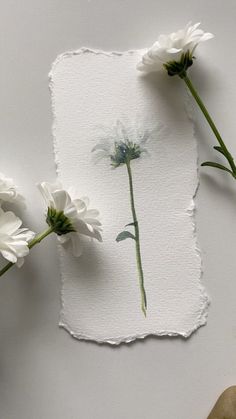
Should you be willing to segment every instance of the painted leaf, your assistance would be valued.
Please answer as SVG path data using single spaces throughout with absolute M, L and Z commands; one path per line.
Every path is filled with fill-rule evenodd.
M 128 231 L 121 231 L 123 232 L 119 233 L 116 239 L 117 243 L 118 242 L 122 241 L 128 238 L 133 238 L 131 239 L 136 240 L 134 235 Z
M 133 226 L 137 225 L 137 222 L 132 222 L 130 223 L 125 225 L 125 227 L 129 226 Z

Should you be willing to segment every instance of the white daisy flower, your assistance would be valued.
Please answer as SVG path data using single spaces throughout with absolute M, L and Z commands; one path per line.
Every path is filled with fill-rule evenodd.
M 13 212 L 9 211 L 5 212 L 0 208 L 0 252 L 5 259 L 14 264 L 16 263 L 18 267 L 22 266 L 25 256 L 28 255 L 29 251 L 28 243 L 35 237 L 35 233 L 31 231 L 26 228 L 21 228 L 22 222 Z
M 137 66 L 138 70 L 146 72 L 151 72 L 158 71 L 164 68 L 166 68 L 170 75 L 175 75 L 170 72 L 169 64 L 174 62 L 185 65 L 185 70 L 192 64 L 193 54 L 199 43 L 204 42 L 214 37 L 213 33 L 207 33 L 200 29 L 199 28 L 200 22 L 193 25 L 190 21 L 183 30 L 181 29 L 168 35 L 160 35 L 157 41 L 153 45 L 143 56 L 141 61 Z M 179 74 L 176 71 L 175 74 Z M 185 63 L 183 62 L 185 58 Z
M 82 253 L 82 249 L 81 236 L 87 236 L 102 241 L 101 232 L 101 223 L 98 219 L 100 213 L 95 209 L 89 209 L 89 198 L 77 198 L 77 194 L 72 189 L 68 191 L 64 190 L 59 182 L 52 184 L 43 181 L 38 187 L 43 197 L 48 208 L 47 215 L 47 222 L 49 226 L 53 227 L 54 232 L 57 234 L 60 243 L 65 244 L 70 248 L 74 256 L 80 256 Z

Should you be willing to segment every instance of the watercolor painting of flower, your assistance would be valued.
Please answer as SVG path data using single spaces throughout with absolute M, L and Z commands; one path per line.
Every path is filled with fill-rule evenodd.
M 131 161 L 141 158 L 142 154 L 147 152 L 145 145 L 150 135 L 150 131 L 134 130 L 125 126 L 119 119 L 112 128 L 108 128 L 104 136 L 91 151 L 96 153 L 96 162 L 103 158 L 107 158 L 113 168 L 117 168 L 121 166 L 126 166 L 127 172 L 130 197 L 130 202 L 132 217 L 132 222 L 128 223 L 125 227 L 133 228 L 133 233 L 126 229 L 119 233 L 116 239 L 117 243 L 127 239 L 133 239 L 135 243 L 136 262 L 138 274 L 141 299 L 141 309 L 146 317 L 147 305 L 147 301 L 144 283 L 144 275 L 142 263 L 141 248 L 141 242 L 138 218 L 135 206 L 134 187 Z

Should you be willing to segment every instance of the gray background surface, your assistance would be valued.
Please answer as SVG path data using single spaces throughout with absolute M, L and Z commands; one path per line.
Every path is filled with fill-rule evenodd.
M 73 340 L 65 331 L 57 327 L 60 305 L 60 279 L 55 239 L 51 237 L 35 250 L 20 271 L 13 270 L 0 280 L 0 419 L 7 419 L 157 419 L 205 419 L 218 394 L 226 387 L 236 383 L 236 278 L 235 274 L 236 260 L 236 198 L 235 183 L 225 174 L 201 169 L 200 186 L 197 197 L 197 226 L 199 242 L 202 249 L 204 273 L 203 280 L 212 299 L 207 327 L 202 328 L 187 341 L 176 338 L 152 338 L 116 348 Z M 0 95 L 1 117 L 0 129 L 1 141 L 0 170 L 16 179 L 28 201 L 28 211 L 21 215 L 36 232 L 44 228 L 43 208 L 41 199 L 34 185 L 41 180 L 52 180 L 56 177 L 52 148 L 50 97 L 47 77 L 51 64 L 59 53 L 84 46 L 112 50 L 124 50 L 149 46 L 160 33 L 174 30 L 185 25 L 188 20 L 202 21 L 204 29 L 216 33 L 216 38 L 199 50 L 199 59 L 193 69 L 192 75 L 218 124 L 219 128 L 232 151 L 236 155 L 235 134 L 236 130 L 235 39 L 236 0 L 163 1 L 157 0 L 41 0 L 1 1 L 0 26 L 1 36 Z M 199 139 L 199 153 L 201 161 L 212 157 L 213 137 L 198 111 L 196 133 Z

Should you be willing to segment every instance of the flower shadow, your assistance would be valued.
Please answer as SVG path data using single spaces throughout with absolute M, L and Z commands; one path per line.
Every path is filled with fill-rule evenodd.
M 20 336 L 21 342 L 27 342 L 35 337 L 35 334 L 44 333 L 45 322 L 49 323 L 49 328 L 53 331 L 58 321 L 58 315 L 60 308 L 60 276 L 58 264 L 52 264 L 52 260 L 56 260 L 56 246 L 48 240 L 43 247 L 37 247 L 33 249 L 30 255 L 26 257 L 23 267 L 19 269 L 15 266 L 4 275 L 1 284 L 4 299 L 3 304 L 8 304 L 8 316 L 7 320 L 3 316 L 3 320 L 10 326 L 4 328 L 5 334 L 5 338 L 11 340 L 11 336 L 15 336 L 18 340 L 20 331 Z M 49 312 L 54 314 L 49 316 Z
M 183 103 L 183 98 L 180 97 L 183 96 L 183 85 L 178 77 L 169 77 L 165 71 L 161 71 L 155 73 L 141 74 L 139 77 L 140 82 L 145 84 L 145 88 L 149 91 L 147 93 L 152 99 L 153 97 L 154 106 L 160 107 L 157 110 L 157 116 L 162 110 L 159 105 L 160 101 L 155 101 L 155 98 L 161 98 L 161 102 L 163 103 L 165 113 L 161 116 L 165 117 L 165 114 L 168 113 L 167 118 L 173 121 L 180 119 L 181 115 L 181 108 L 180 103 L 184 104 Z
M 82 238 L 83 251 L 82 255 L 78 258 L 67 252 L 66 249 L 61 248 L 62 255 L 64 254 L 66 258 L 66 262 L 69 266 L 73 266 L 73 273 L 76 272 L 77 279 L 81 284 L 85 283 L 87 287 L 99 287 L 99 278 L 105 277 L 104 266 L 105 264 L 100 250 L 96 242 L 91 240 L 83 240 Z
M 220 173 L 216 176 L 215 170 L 213 169 L 212 169 L 211 173 L 201 172 L 201 180 L 203 184 L 203 181 L 206 189 L 207 189 L 208 193 L 212 194 L 213 197 L 217 197 L 218 201 L 228 202 L 234 207 L 236 207 L 236 197 L 235 188 L 233 184 L 233 180 L 231 183 L 231 178 L 227 174 L 223 173 L 223 180 L 222 178 L 222 174 Z

